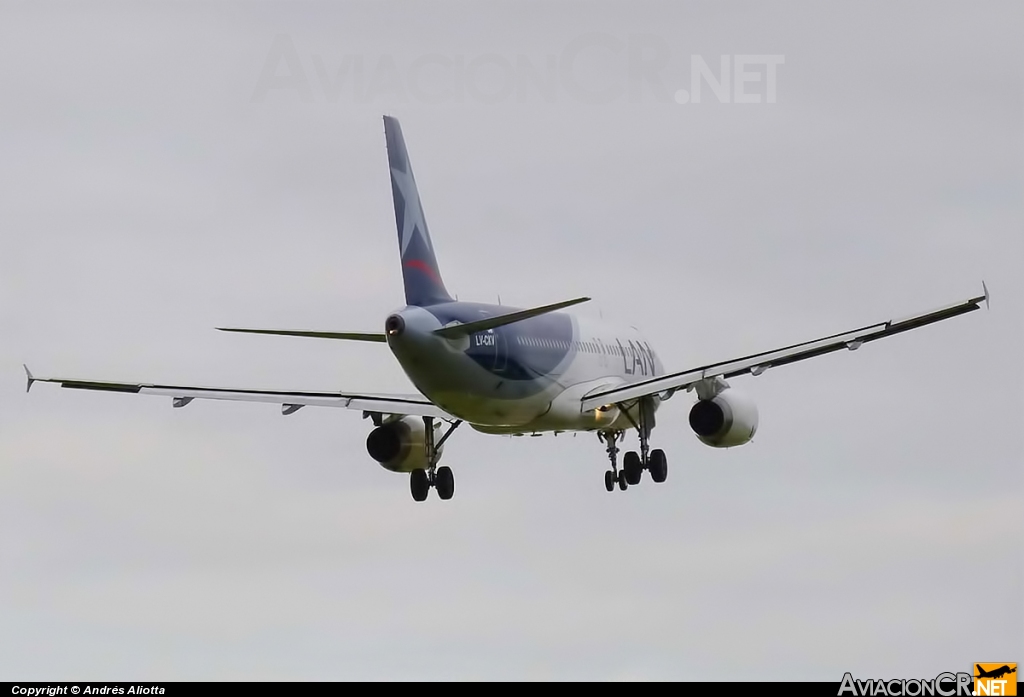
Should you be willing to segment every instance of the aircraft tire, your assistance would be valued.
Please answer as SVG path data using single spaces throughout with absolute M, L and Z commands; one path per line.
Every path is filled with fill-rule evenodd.
M 435 485 L 437 489 L 439 497 L 443 500 L 448 500 L 453 497 L 455 490 L 454 476 L 451 469 L 445 465 L 436 470 L 436 480 Z
M 626 479 L 624 471 L 620 471 L 618 477 L 618 485 L 620 490 L 625 491 L 628 487 L 628 483 Z
M 615 487 L 615 481 L 614 474 L 611 470 L 607 470 L 604 475 L 605 487 L 608 492 L 612 492 Z
M 635 451 L 631 451 L 626 453 L 623 459 L 623 470 L 626 480 L 629 485 L 635 485 L 639 484 L 642 476 L 643 468 L 639 454 Z
M 650 462 L 649 467 L 652 479 L 657 483 L 661 483 L 667 480 L 668 468 L 667 459 L 663 450 L 655 449 L 650 453 Z
M 414 469 L 410 475 L 410 487 L 413 499 L 419 502 L 424 501 L 428 496 L 430 485 L 427 473 L 424 469 Z

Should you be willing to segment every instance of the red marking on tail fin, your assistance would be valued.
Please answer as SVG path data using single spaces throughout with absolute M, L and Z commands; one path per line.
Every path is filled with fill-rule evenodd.
M 443 283 L 434 270 L 424 262 L 418 259 L 413 259 L 405 262 L 403 266 L 410 268 L 415 268 L 425 273 L 435 282 L 443 287 Z

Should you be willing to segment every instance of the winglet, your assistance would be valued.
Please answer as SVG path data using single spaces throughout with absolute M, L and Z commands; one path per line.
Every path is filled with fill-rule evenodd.
M 26 393 L 30 392 L 32 386 L 35 381 L 35 378 L 26 364 L 22 364 L 27 378 Z
M 982 282 L 984 294 L 984 298 L 986 306 L 986 309 L 990 309 L 990 294 L 986 284 L 983 280 Z

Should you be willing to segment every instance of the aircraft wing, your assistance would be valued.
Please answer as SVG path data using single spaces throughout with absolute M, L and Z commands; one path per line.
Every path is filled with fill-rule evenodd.
M 57 378 L 42 378 L 34 376 L 26 366 L 29 390 L 34 382 L 47 382 L 56 383 L 65 388 L 165 396 L 173 398 L 174 407 L 184 407 L 194 399 L 204 399 L 274 403 L 282 405 L 283 413 L 290 414 L 305 406 L 335 407 L 377 413 L 435 417 L 452 421 L 456 419 L 439 408 L 422 395 L 381 394 L 350 392 L 324 392 L 238 389 L 135 383 L 110 382 Z
M 703 380 L 717 378 L 728 378 L 749 373 L 756 376 L 771 368 L 815 357 L 843 349 L 856 350 L 866 343 L 891 336 L 979 309 L 981 302 L 989 303 L 989 293 L 983 283 L 984 294 L 930 311 L 899 319 L 892 319 L 845 332 L 768 351 L 714 363 L 662 376 L 625 384 L 583 397 L 581 408 L 585 411 L 595 409 L 606 405 L 627 403 L 645 396 L 668 393 L 669 396 L 679 389 L 689 389 Z

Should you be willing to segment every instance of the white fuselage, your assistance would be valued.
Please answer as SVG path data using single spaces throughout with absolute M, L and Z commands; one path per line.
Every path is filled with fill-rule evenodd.
M 661 361 L 635 328 L 625 328 L 560 313 L 555 329 L 530 320 L 453 341 L 432 334 L 444 325 L 436 315 L 424 308 L 408 307 L 401 311 L 407 330 L 399 337 L 388 337 L 390 347 L 411 381 L 426 397 L 446 411 L 484 432 L 501 433 L 583 430 L 623 430 L 631 427 L 630 419 L 614 406 L 583 412 L 580 407 L 581 399 L 591 392 L 663 374 Z

